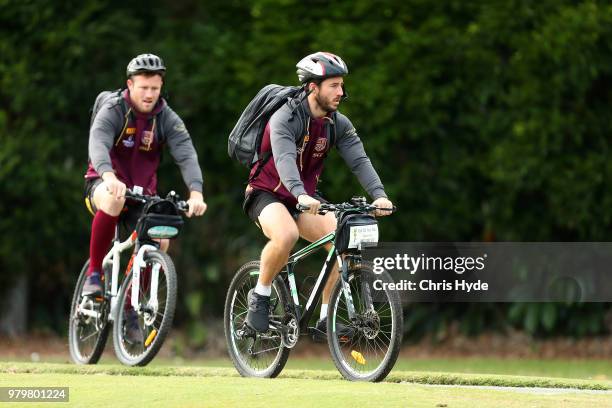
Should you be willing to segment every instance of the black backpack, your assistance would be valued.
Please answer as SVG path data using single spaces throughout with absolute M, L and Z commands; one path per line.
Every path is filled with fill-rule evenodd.
M 279 109 L 286 103 L 297 96 L 302 89 L 301 87 L 289 86 L 283 86 L 274 84 L 270 84 L 261 89 L 244 110 L 230 134 L 228 141 L 228 155 L 250 169 L 260 159 L 259 153 L 265 127 L 273 113 Z
M 96 115 L 104 104 L 105 103 L 112 98 L 117 99 L 117 103 L 122 99 L 122 93 L 123 89 L 118 89 L 111 91 L 103 91 L 98 94 L 93 105 L 90 110 L 90 129 L 92 125 Z

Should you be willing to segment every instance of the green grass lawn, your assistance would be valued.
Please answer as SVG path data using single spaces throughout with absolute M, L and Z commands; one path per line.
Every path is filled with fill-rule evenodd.
M 596 360 L 574 359 L 570 360 L 554 359 L 521 359 L 499 358 L 399 358 L 393 371 L 464 373 L 554 377 L 579 379 L 612 381 L 612 360 Z M 174 366 L 197 367 L 232 367 L 231 361 L 227 358 L 216 358 L 212 359 L 200 358 L 195 359 L 169 358 L 158 357 L 149 365 L 153 367 Z M 291 355 L 285 368 L 303 370 L 337 370 L 328 354 L 317 358 L 299 358 Z M 41 356 L 41 362 L 50 363 L 63 363 L 71 362 L 67 354 L 62 357 L 57 355 L 53 357 Z M 117 364 L 117 360 L 112 353 L 106 353 L 100 361 L 100 365 Z M 15 361 L 30 361 L 23 358 Z
M 450 385 L 470 385 L 520 387 L 571 388 L 597 390 L 612 390 L 612 381 L 600 380 L 592 380 L 530 376 L 441 372 L 415 371 L 403 371 L 393 370 L 384 382 L 400 383 L 407 382 L 427 384 Z M 80 374 L 89 375 L 104 374 L 126 376 L 152 376 L 211 377 L 219 376 L 228 377 L 237 377 L 239 373 L 232 367 L 173 366 L 153 365 L 145 367 L 128 367 L 117 364 L 103 364 L 84 366 L 79 366 L 71 364 L 29 363 L 17 362 L 0 363 L 0 373 L 15 374 Z M 324 380 L 332 380 L 341 379 L 340 374 L 334 370 L 295 369 L 285 368 L 280 376 L 284 378 Z
M 572 390 L 552 394 L 458 387 L 431 387 L 423 385 L 406 383 L 355 383 L 334 379 L 313 379 L 281 378 L 272 380 L 250 379 L 224 375 L 224 369 L 208 376 L 154 375 L 117 375 L 127 369 L 122 368 L 111 374 L 75 374 L 43 372 L 37 374 L 9 372 L 7 364 L 3 364 L 0 371 L 0 386 L 62 386 L 70 388 L 70 406 L 97 407 L 127 407 L 169 407 L 249 406 L 284 407 L 341 407 L 345 406 L 366 407 L 396 406 L 409 407 L 561 407 L 612 407 L 612 394 L 582 393 Z M 86 372 L 79 367 L 72 366 L 72 370 Z M 29 404 L 11 404 L 10 406 L 34 406 Z M 52 371 L 58 367 L 47 367 Z M 39 406 L 49 406 L 47 402 Z M 25 364 L 17 364 L 14 368 Z M 144 369 L 130 369 L 140 371 Z
M 602 380 L 612 381 L 612 360 L 603 360 L 519 359 L 489 358 L 437 358 L 433 359 L 417 358 L 399 358 L 393 371 L 410 371 L 466 373 L 498 374 L 528 376 L 537 376 Z M 232 367 L 231 360 L 227 359 L 208 359 L 186 360 L 180 359 L 157 359 L 150 365 L 157 366 L 177 366 L 175 365 L 214 367 Z M 331 358 L 294 358 L 290 356 L 286 368 L 290 369 L 313 370 L 336 370 Z M 116 363 L 113 357 L 104 359 L 104 363 Z

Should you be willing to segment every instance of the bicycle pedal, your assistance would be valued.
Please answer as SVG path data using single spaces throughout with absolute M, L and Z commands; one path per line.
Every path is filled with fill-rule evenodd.
M 254 328 L 250 327 L 246 321 L 243 324 L 243 326 L 240 330 L 242 331 L 241 336 L 244 337 L 251 337 L 255 338 L 258 333 Z

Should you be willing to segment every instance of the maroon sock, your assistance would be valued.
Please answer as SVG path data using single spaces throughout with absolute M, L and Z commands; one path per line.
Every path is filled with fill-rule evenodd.
M 87 275 L 90 276 L 93 271 L 101 271 L 102 262 L 108 250 L 115 233 L 115 228 L 119 217 L 109 215 L 101 210 L 98 210 L 95 215 L 92 224 L 92 228 L 90 244 L 90 263 Z

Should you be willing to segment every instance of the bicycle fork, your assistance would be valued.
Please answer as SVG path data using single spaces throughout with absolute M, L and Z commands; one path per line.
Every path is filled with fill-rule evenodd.
M 140 274 L 142 269 L 145 268 L 146 264 L 144 257 L 147 251 L 152 251 L 157 250 L 157 247 L 147 244 L 140 247 L 134 259 L 131 287 L 131 306 L 135 311 L 140 312 L 142 308 L 139 301 L 140 285 Z M 153 310 L 153 315 L 157 311 L 158 305 L 157 291 L 158 289 L 158 282 L 160 267 L 160 263 L 155 263 L 151 271 L 150 287 L 151 295 L 147 306 Z
M 353 263 L 353 265 L 361 265 L 361 260 L 359 255 L 350 255 L 343 259 L 338 255 L 337 258 L 341 273 L 341 277 L 342 291 L 346 302 L 348 314 L 350 319 L 354 319 L 356 315 L 353 297 L 349 283 L 349 263 Z M 356 289 L 360 292 L 363 305 L 366 311 L 373 311 L 374 307 L 371 293 L 370 286 L 364 276 L 361 276 L 359 280 L 359 287 Z

